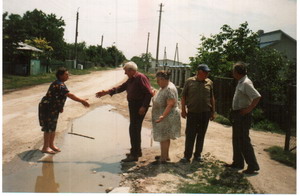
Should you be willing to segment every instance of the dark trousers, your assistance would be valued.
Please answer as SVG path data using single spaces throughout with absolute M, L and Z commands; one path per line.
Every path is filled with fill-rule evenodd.
M 196 143 L 194 157 L 200 157 L 203 149 L 204 138 L 206 133 L 211 113 L 210 112 L 194 113 L 190 113 L 190 111 L 187 115 L 187 121 L 186 130 L 185 135 L 186 133 L 185 148 L 184 157 L 188 159 L 190 159 L 192 156 L 195 140 L 196 138 Z
M 233 163 L 236 165 L 243 167 L 244 165 L 244 159 L 248 165 L 248 168 L 255 169 L 259 169 L 259 166 L 257 162 L 253 147 L 251 143 L 251 140 L 249 136 L 249 130 L 251 126 L 251 113 L 245 115 L 241 115 L 240 116 L 239 111 L 235 111 L 232 113 L 233 127 L 232 125 L 233 132 L 232 132 L 233 154 Z
M 142 123 L 145 116 L 146 115 L 141 115 L 139 114 L 139 110 L 142 106 L 142 101 L 130 101 L 128 102 L 130 118 L 129 132 L 131 145 L 131 149 L 130 151 L 131 155 L 135 156 L 139 156 L 141 153 L 141 135 Z

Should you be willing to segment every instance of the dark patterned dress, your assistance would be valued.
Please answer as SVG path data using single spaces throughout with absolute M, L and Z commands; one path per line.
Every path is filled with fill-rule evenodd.
M 66 95 L 69 91 L 64 83 L 59 80 L 55 80 L 50 86 L 48 90 L 46 95 L 44 96 L 39 104 L 39 121 L 41 128 L 42 126 L 42 131 L 47 132 L 53 132 L 56 130 L 57 122 L 59 114 L 63 109 L 67 97 Z

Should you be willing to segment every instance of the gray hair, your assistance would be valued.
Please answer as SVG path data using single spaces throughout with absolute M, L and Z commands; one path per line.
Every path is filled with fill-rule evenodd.
M 129 69 L 137 71 L 138 70 L 138 66 L 136 65 L 137 64 L 132 61 L 125 63 L 123 67 L 123 69 Z

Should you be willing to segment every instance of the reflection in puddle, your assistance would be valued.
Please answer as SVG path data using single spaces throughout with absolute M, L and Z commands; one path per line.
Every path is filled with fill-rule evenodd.
M 44 192 L 53 193 L 58 192 L 58 190 L 59 184 L 55 182 L 54 169 L 53 158 L 54 157 L 50 155 L 48 159 L 42 162 L 42 176 L 37 176 L 36 181 L 35 188 L 35 192 Z
M 63 151 L 53 156 L 46 155 L 38 160 L 33 154 L 30 159 L 25 161 L 29 162 L 35 162 L 32 166 L 23 170 L 23 169 L 13 174 L 3 176 L 3 192 L 88 192 L 104 192 L 109 187 L 119 187 L 121 168 L 120 160 L 125 158 L 125 153 L 129 152 L 130 146 L 130 142 L 128 130 L 129 126 L 129 121 L 121 115 L 113 111 L 112 106 L 102 106 L 75 120 L 72 126 L 68 131 L 86 136 L 93 137 L 93 139 L 70 134 L 66 134 L 61 149 Z M 142 148 L 151 147 L 151 130 L 142 128 Z M 38 150 L 35 154 L 41 153 Z

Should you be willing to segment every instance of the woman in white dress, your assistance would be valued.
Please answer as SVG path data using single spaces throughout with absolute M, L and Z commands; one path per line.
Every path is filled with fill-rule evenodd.
M 159 159 L 154 163 L 161 163 L 163 164 L 170 160 L 169 155 L 170 139 L 175 139 L 180 137 L 181 122 L 180 121 L 180 112 L 178 106 L 178 93 L 176 88 L 174 84 L 169 80 L 170 76 L 170 73 L 165 71 L 159 71 L 156 75 L 157 82 L 160 88 L 155 94 L 152 100 L 153 102 L 152 115 L 153 135 L 154 141 L 160 142 L 161 150 L 161 155 L 154 158 Z

